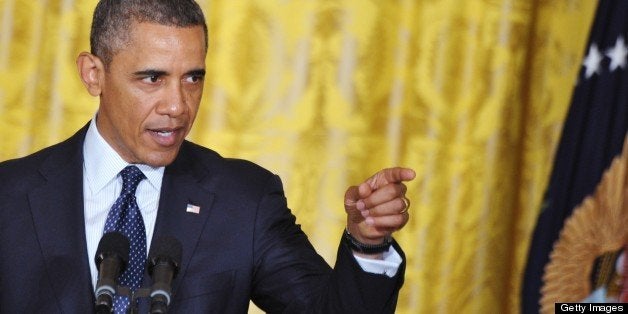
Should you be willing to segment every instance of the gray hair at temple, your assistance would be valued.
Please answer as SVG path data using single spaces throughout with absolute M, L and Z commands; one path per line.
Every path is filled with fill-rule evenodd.
M 94 12 L 90 37 L 91 53 L 102 59 L 105 66 L 109 65 L 116 53 L 128 43 L 131 25 L 135 22 L 148 22 L 167 26 L 184 27 L 203 26 L 205 37 L 205 48 L 208 44 L 208 31 L 203 13 L 199 5 L 193 0 L 101 0 L 97 5 Z

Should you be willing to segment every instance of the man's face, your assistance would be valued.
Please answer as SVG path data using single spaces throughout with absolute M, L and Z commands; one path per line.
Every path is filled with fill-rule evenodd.
M 141 163 L 156 167 L 169 165 L 175 158 L 183 141 L 190 130 L 198 110 L 202 94 L 206 52 L 204 32 L 202 26 L 188 27 L 184 28 L 147 23 L 134 23 L 131 28 L 129 43 L 115 54 L 105 73 L 100 96 L 100 105 L 97 117 L 97 126 L 100 133 L 125 161 L 132 163 Z

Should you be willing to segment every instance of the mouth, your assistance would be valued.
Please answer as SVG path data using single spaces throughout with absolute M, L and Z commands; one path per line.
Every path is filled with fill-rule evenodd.
M 156 133 L 157 136 L 163 137 L 167 137 L 172 136 L 173 133 L 174 135 L 174 131 L 155 130 L 154 130 L 152 130 L 150 131 Z
M 179 127 L 180 128 L 166 128 L 152 129 L 148 129 L 148 132 L 153 140 L 159 145 L 165 147 L 171 147 L 178 143 L 178 138 L 183 129 Z

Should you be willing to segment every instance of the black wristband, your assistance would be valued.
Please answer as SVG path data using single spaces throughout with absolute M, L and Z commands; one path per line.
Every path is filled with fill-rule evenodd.
M 356 239 L 349 233 L 346 228 L 343 235 L 343 241 L 353 250 L 360 253 L 367 254 L 376 254 L 388 251 L 392 243 L 392 238 L 386 237 L 382 244 L 365 244 L 360 242 Z

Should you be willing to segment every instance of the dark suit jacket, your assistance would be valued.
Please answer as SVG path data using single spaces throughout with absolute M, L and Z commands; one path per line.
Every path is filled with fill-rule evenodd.
M 248 161 L 221 158 L 216 152 L 185 141 L 175 161 L 165 169 L 154 237 L 168 235 L 176 237 L 184 245 L 180 272 L 173 282 L 173 298 L 171 313 L 246 313 L 250 299 L 269 313 L 371 313 L 394 312 L 398 291 L 402 284 L 405 262 L 394 278 L 362 272 L 348 248 L 340 244 L 335 269 L 330 268 L 314 250 L 287 207 L 280 179 L 266 170 Z M 0 313 L 93 313 L 94 296 L 88 263 L 93 263 L 93 256 L 87 256 L 82 191 L 83 143 L 87 126 L 67 140 L 24 158 L 0 162 Z M 200 206 L 200 214 L 186 212 L 187 203 Z M 153 281 L 145 275 L 144 286 L 149 286 Z

